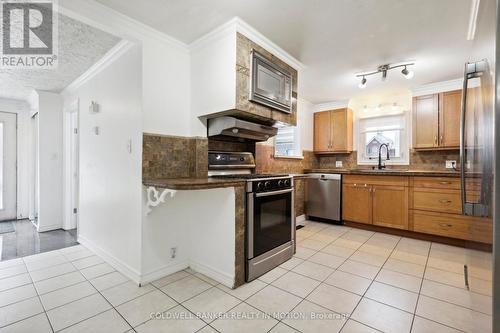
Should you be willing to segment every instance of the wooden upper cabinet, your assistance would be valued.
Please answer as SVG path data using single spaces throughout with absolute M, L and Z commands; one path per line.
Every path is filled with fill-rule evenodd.
M 439 100 L 440 104 L 439 111 L 439 146 L 445 148 L 458 148 L 460 144 L 460 125 L 461 103 L 462 94 L 461 90 L 439 93 Z
M 438 94 L 429 95 L 414 97 L 413 100 L 413 148 L 418 149 L 426 149 L 438 147 L 438 121 L 439 111 Z
M 461 102 L 462 90 L 457 90 L 436 94 L 414 97 L 413 100 L 413 148 L 417 150 L 450 149 L 455 149 L 459 147 L 460 143 L 460 124 Z
M 352 152 L 352 130 L 353 124 L 352 111 L 347 108 L 314 113 L 314 152 L 320 154 Z
M 320 112 L 314 113 L 314 152 L 326 152 L 330 150 L 331 136 L 331 112 L 329 111 Z

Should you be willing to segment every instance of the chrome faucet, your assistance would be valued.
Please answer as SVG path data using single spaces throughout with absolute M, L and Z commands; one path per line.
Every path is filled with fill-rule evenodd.
M 387 152 L 386 160 L 390 160 L 389 151 L 389 146 L 386 144 L 384 143 L 379 146 L 378 155 L 378 169 L 381 170 L 385 168 L 386 168 L 385 163 L 382 166 L 381 150 L 384 145 L 386 148 L 386 154 Z

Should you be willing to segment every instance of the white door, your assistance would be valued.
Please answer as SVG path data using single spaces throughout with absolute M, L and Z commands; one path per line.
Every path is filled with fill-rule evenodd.
M 0 112 L 0 221 L 13 220 L 17 218 L 17 133 L 17 115 L 12 113 Z

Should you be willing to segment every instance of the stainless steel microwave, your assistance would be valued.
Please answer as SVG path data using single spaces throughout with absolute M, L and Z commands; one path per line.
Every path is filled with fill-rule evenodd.
M 292 78 L 290 73 L 276 64 L 272 62 L 256 51 L 252 49 L 251 54 L 252 63 L 251 70 L 250 101 L 265 105 L 280 111 L 287 113 L 292 113 Z

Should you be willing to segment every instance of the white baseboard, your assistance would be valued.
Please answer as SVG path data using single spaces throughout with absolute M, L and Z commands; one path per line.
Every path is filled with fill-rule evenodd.
M 224 285 L 229 288 L 233 288 L 235 281 L 235 277 L 225 273 L 218 270 L 195 261 L 190 261 L 189 264 L 190 268 L 197 272 L 207 276 Z
M 195 261 L 188 261 L 186 260 L 162 267 L 162 268 L 149 272 L 143 275 L 125 263 L 83 236 L 79 236 L 77 241 L 99 256 L 114 268 L 138 285 L 143 285 L 169 275 L 190 267 L 195 271 L 205 275 L 221 283 L 229 288 L 233 288 L 235 279 L 235 277 L 223 272 Z
M 61 224 L 56 224 L 45 226 L 40 226 L 38 223 L 37 230 L 39 232 L 43 232 L 59 229 L 63 228 Z
M 142 283 L 140 273 L 121 260 L 117 258 L 91 241 L 80 235 L 78 237 L 78 242 L 99 256 L 114 268 L 121 273 L 127 277 L 138 285 Z
M 165 266 L 161 268 L 147 273 L 141 276 L 140 283 L 143 285 L 147 283 L 151 282 L 177 272 L 185 269 L 189 267 L 189 264 L 187 260 L 179 262 L 169 265 Z
M 297 216 L 296 219 L 296 225 L 298 225 L 305 226 L 306 216 L 304 213 L 303 215 Z

